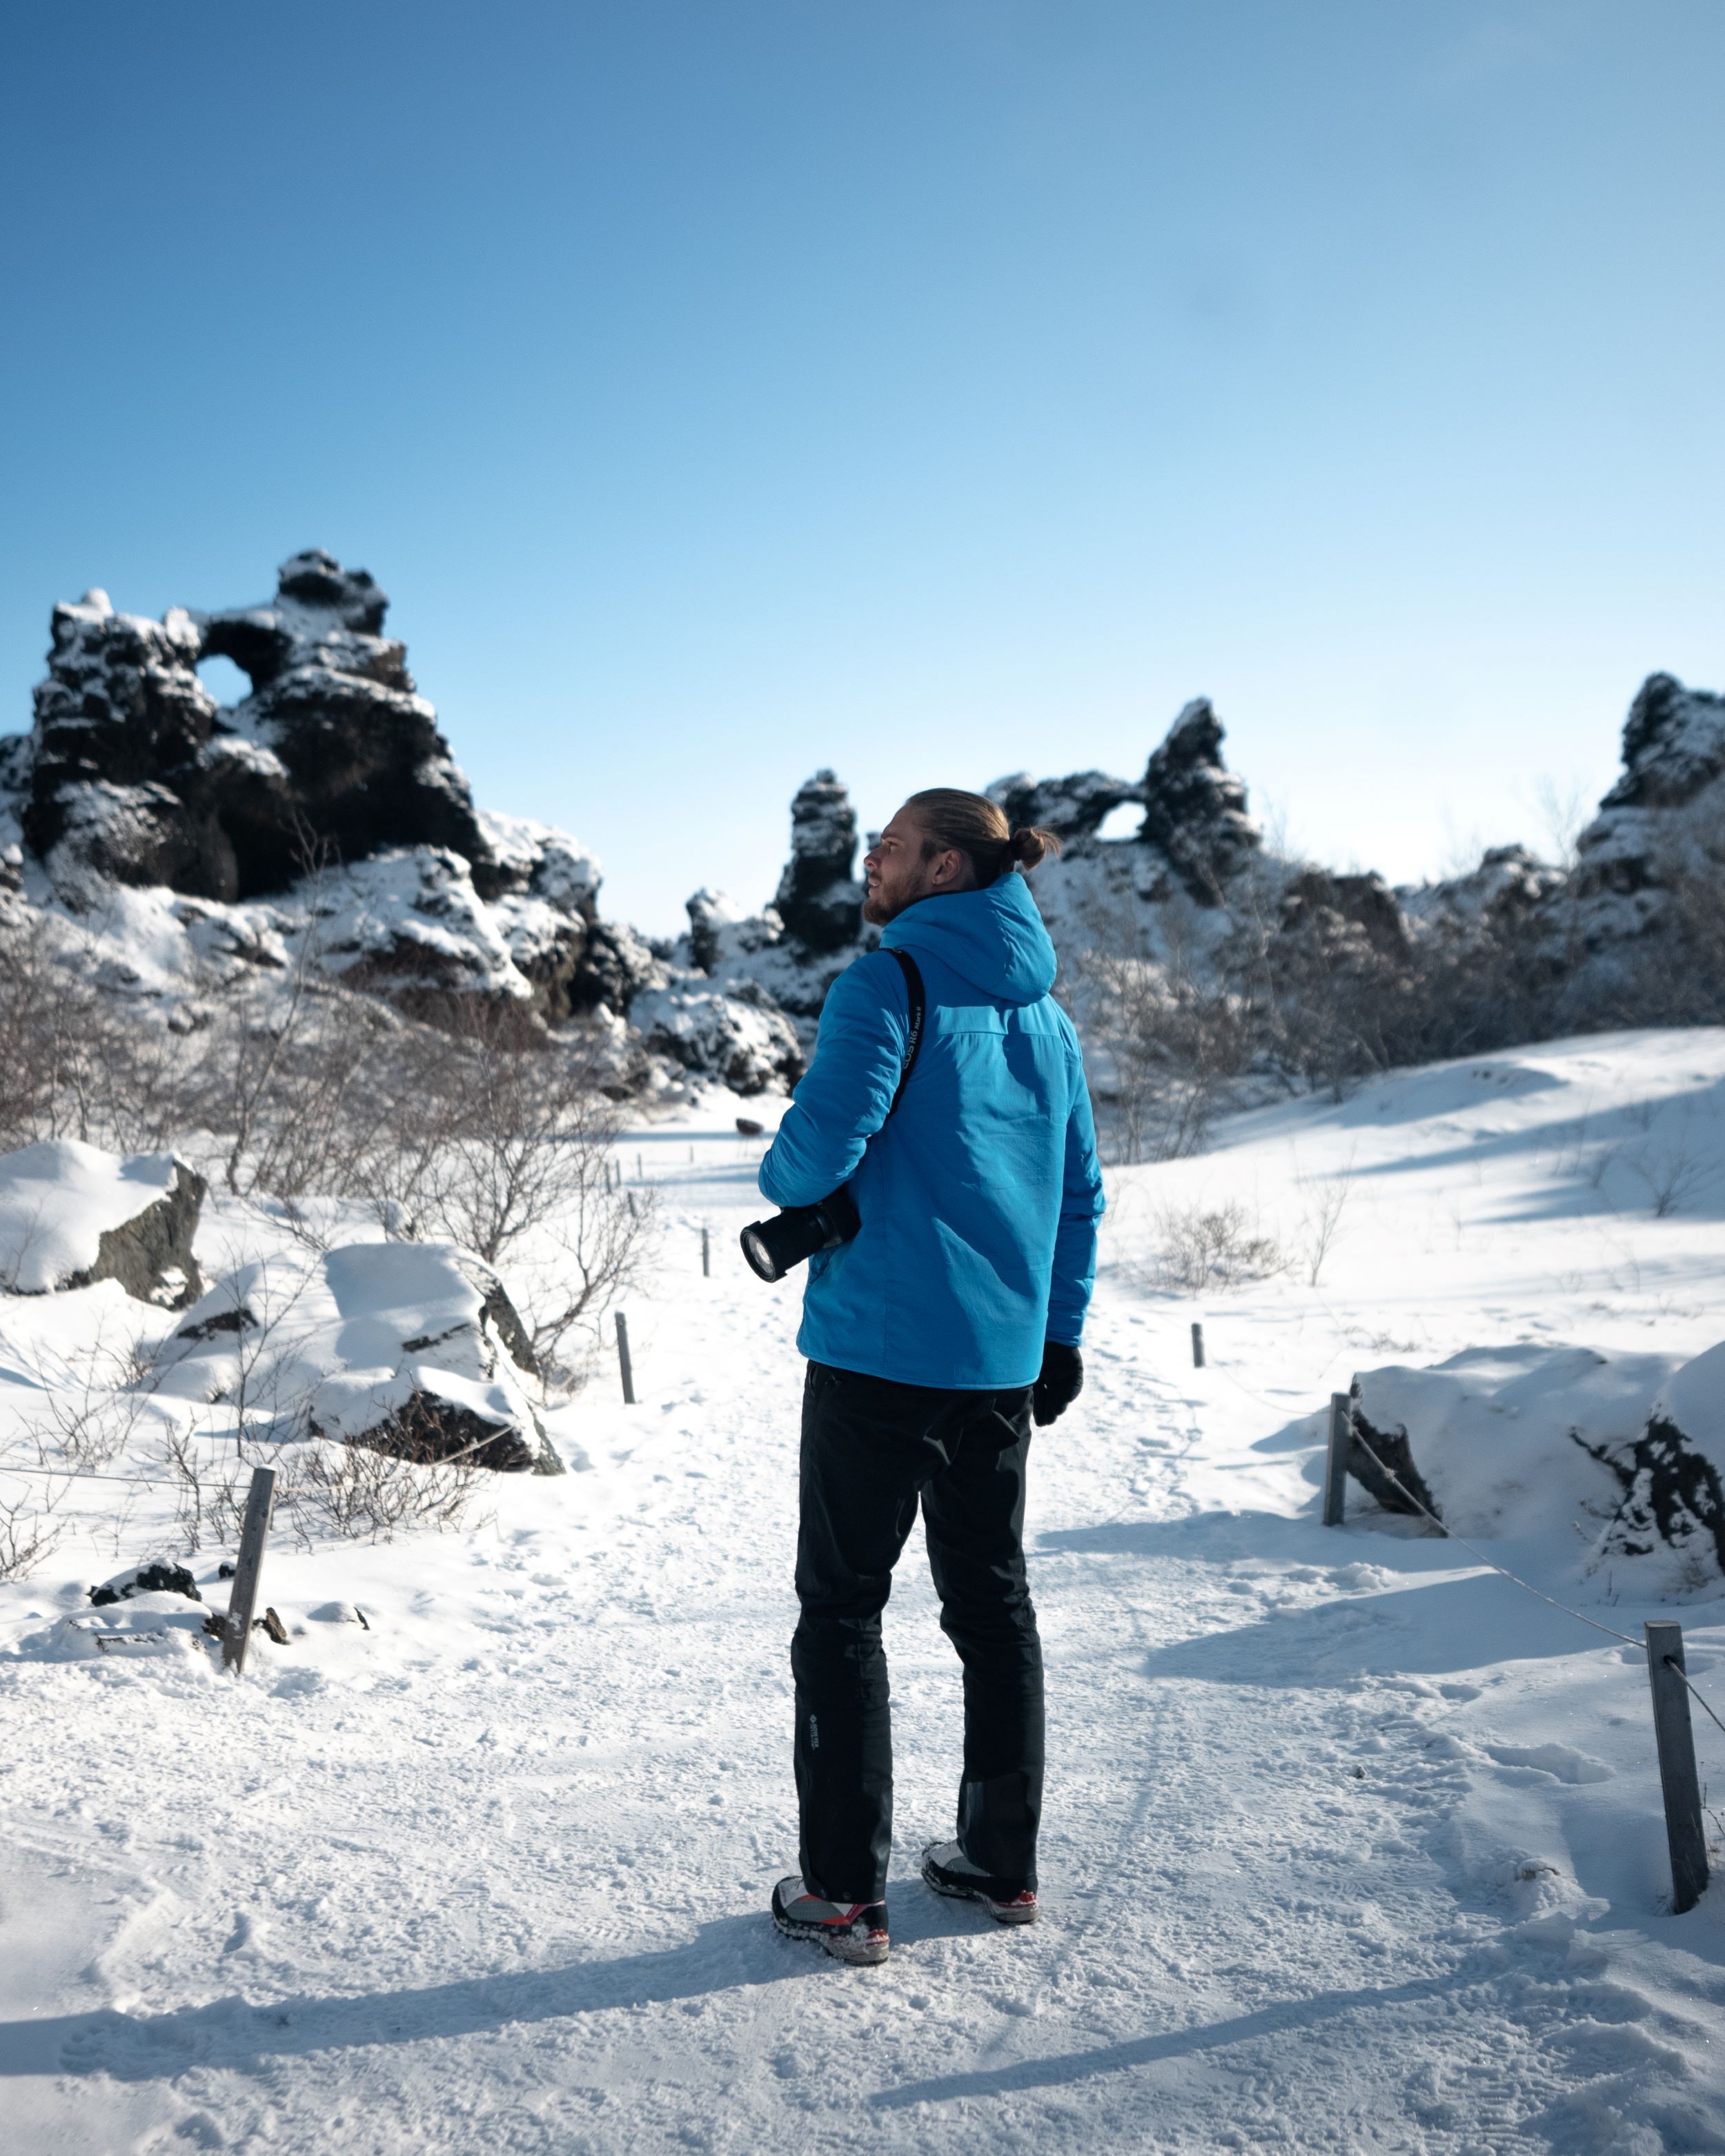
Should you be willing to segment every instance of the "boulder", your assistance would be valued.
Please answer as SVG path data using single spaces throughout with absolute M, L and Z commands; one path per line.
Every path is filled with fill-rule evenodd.
M 268 1420 L 278 1439 L 310 1433 L 423 1462 L 460 1455 L 496 1471 L 563 1472 L 533 1404 L 526 1382 L 538 1375 L 530 1340 L 499 1276 L 470 1253 L 449 1244 L 367 1241 L 327 1250 L 296 1281 L 256 1263 L 225 1276 L 193 1310 L 158 1358 L 157 1389 L 165 1396 L 233 1404 Z
M 203 1287 L 192 1247 L 207 1186 L 203 1178 L 169 1153 L 116 1155 L 73 1139 L 44 1141 L 0 1156 L 0 1291 L 39 1295 L 114 1280 L 130 1296 L 172 1310 L 195 1302 Z

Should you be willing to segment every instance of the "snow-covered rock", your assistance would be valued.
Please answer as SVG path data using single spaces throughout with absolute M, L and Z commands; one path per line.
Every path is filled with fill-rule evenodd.
M 1348 1471 L 1387 1511 L 1418 1516 L 1417 1499 L 1455 1533 L 1471 1537 L 1557 1537 L 1584 1518 L 1594 1523 L 1588 1569 L 1651 1559 L 1658 1588 L 1691 1592 L 1725 1581 L 1725 1343 L 1686 1362 L 1669 1353 L 1604 1354 L 1590 1348 L 1538 1346 L 1470 1349 L 1430 1369 L 1388 1367 L 1358 1375 L 1353 1387 L 1354 1431 Z
M 1203 906 L 1221 902 L 1225 888 L 1262 844 L 1260 827 L 1248 813 L 1245 782 L 1227 770 L 1220 757 L 1224 731 L 1209 698 L 1198 697 L 1183 707 L 1165 739 L 1151 755 L 1143 784 L 1145 813 L 1141 838 L 1165 854 L 1194 901 Z
M 1112 811 L 1126 803 L 1143 802 L 1143 785 L 1093 768 L 1058 778 L 1037 779 L 1030 772 L 1017 773 L 995 781 L 986 788 L 987 796 L 1001 807 L 1012 827 L 1033 826 L 1050 830 L 1065 844 L 1094 834 Z
M 1621 1501 L 1597 1548 L 1594 1563 L 1647 1557 L 1664 1549 L 1675 1553 L 1682 1571 L 1679 1584 L 1692 1589 L 1725 1578 L 1725 1342 L 1692 1358 L 1671 1376 L 1652 1404 L 1644 1430 L 1631 1446 L 1610 1463 L 1624 1486 Z
M 1457 1533 L 1474 1537 L 1560 1533 L 1580 1509 L 1602 1522 L 1615 1512 L 1622 1486 L 1601 1454 L 1634 1442 L 1653 1399 L 1679 1358 L 1658 1353 L 1607 1355 L 1584 1347 L 1522 1346 L 1471 1348 L 1430 1369 L 1394 1365 L 1359 1373 L 1352 1388 L 1356 1435 L 1348 1471 L 1387 1511 L 1416 1514 L 1417 1508 L 1378 1467 L 1384 1468 Z
M 130 1600 L 143 1594 L 169 1594 L 201 1602 L 202 1597 L 191 1571 L 172 1558 L 162 1557 L 139 1561 L 88 1590 L 90 1606 L 100 1608 Z
M 760 983 L 747 978 L 734 978 L 723 992 L 692 977 L 683 977 L 680 982 L 638 995 L 630 1007 L 632 1020 L 641 1030 L 648 1050 L 674 1060 L 691 1075 L 718 1081 L 741 1096 L 753 1096 L 776 1086 L 790 1086 L 803 1068 L 803 1056 L 797 1030 Z
M 433 1460 L 459 1455 L 501 1471 L 562 1472 L 528 1391 L 536 1370 L 529 1338 L 497 1275 L 470 1253 L 448 1243 L 364 1242 L 331 1249 L 300 1271 L 258 1260 L 225 1275 L 192 1311 L 158 1358 L 163 1397 L 228 1404 L 260 1418 L 278 1438 L 306 1434 L 340 1440 L 412 1460 Z
M 201 1176 L 167 1152 L 120 1156 L 70 1138 L 45 1141 L 0 1156 L 0 1292 L 31 1295 L 80 1288 L 100 1281 L 116 1281 L 131 1296 L 172 1310 L 195 1301 L 203 1287 L 192 1247 L 206 1187 Z

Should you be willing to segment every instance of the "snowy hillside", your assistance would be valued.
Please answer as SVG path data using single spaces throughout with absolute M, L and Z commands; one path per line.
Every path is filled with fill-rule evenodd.
M 1714 1459 L 1725 1188 L 1725 1031 L 1592 1036 L 1401 1075 L 1224 1122 L 1203 1156 L 1111 1172 L 1102 1268 L 1079 1402 L 1034 1447 L 1029 1543 L 1050 1673 L 1045 1921 L 1014 1934 L 916 1883 L 920 1844 L 948 1830 L 958 1765 L 959 1682 L 914 1540 L 888 1614 L 900 1784 L 888 1966 L 847 1971 L 772 1933 L 765 1897 L 795 1855 L 788 1732 L 800 1282 L 762 1287 L 736 1254 L 760 1149 L 722 1096 L 617 1142 L 627 1188 L 659 1204 L 660 1268 L 629 1306 L 639 1405 L 622 1405 L 608 1368 L 542 1423 L 568 1474 L 486 1476 L 458 1528 L 345 1540 L 309 1499 L 276 1532 L 262 1581 L 287 1643 L 258 1637 L 244 1679 L 218 1674 L 194 1602 L 159 1589 L 94 1609 L 87 1590 L 146 1556 L 187 1554 L 186 1484 L 169 1464 L 174 1430 L 201 1430 L 212 1486 L 239 1414 L 232 1383 L 138 1389 L 157 1346 L 203 1318 L 130 1296 L 116 1280 L 0 1303 L 1 1496 L 54 1491 L 66 1536 L 28 1580 L 0 1589 L 1 1815 L 12 1856 L 0 1907 L 0 2029 L 11 2146 L 33 2155 L 248 2147 L 320 2156 L 476 2151 L 1219 2148 L 1618 2153 L 1725 2148 L 1723 1887 L 1672 1917 L 1643 1657 L 1631 1644 L 1647 1614 L 1681 1618 L 1695 1681 L 1725 1714 L 1725 1578 L 1699 1543 L 1639 1556 L 1608 1542 L 1622 1486 L 1584 1446 L 1633 1447 L 1656 1402 Z M 511 1396 L 471 1280 L 345 1290 L 280 1211 L 211 1195 L 195 1245 L 208 1299 L 263 1261 L 313 1376 L 485 1353 Z M 1343 1528 L 1317 1523 L 1325 1407 L 1355 1379 L 1373 1430 L 1401 1429 L 1440 1509 L 1490 1555 L 1610 1630 L 1592 1630 L 1353 1486 Z M 189 1560 L 204 1607 L 223 1607 L 232 1527 L 217 1522 Z M 1725 1787 L 1725 1737 L 1696 1711 L 1703 1779 Z M 335 1248 L 387 1247 L 357 1220 L 325 1224 Z

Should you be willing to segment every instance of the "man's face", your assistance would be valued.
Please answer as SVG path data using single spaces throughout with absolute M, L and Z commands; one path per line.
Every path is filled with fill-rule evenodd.
M 901 807 L 887 824 L 865 855 L 864 864 L 867 892 L 863 917 L 874 925 L 883 926 L 928 893 L 928 865 L 923 861 L 924 836 L 908 808 Z
M 968 857 L 955 849 L 928 855 L 925 834 L 909 807 L 901 807 L 889 822 L 864 859 L 867 896 L 863 911 L 865 919 L 875 926 L 885 926 L 911 906 L 926 896 L 972 887 L 975 879 Z

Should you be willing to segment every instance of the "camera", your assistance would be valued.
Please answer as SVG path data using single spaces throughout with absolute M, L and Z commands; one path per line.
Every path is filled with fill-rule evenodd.
M 758 1277 L 769 1283 L 783 1279 L 790 1270 L 822 1250 L 834 1248 L 855 1238 L 860 1227 L 860 1218 L 848 1186 L 841 1186 L 816 1204 L 783 1209 L 771 1219 L 750 1224 L 741 1231 L 740 1243 L 746 1260 Z

